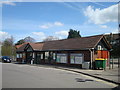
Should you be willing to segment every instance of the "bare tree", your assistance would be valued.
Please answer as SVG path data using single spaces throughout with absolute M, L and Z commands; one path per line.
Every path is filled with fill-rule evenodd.
M 14 39 L 12 35 L 10 38 L 7 38 L 3 41 L 1 49 L 2 56 L 11 56 L 11 57 L 15 56 L 14 42 Z
M 59 38 L 57 37 L 51 36 L 49 36 L 42 41 L 48 41 L 59 40 Z
M 14 42 L 14 39 L 12 35 L 10 38 L 6 38 L 3 42 L 3 45 L 6 46 L 12 46 Z
M 25 37 L 24 40 L 26 42 L 30 42 L 31 43 L 35 42 L 35 39 L 29 36 L 27 37 Z

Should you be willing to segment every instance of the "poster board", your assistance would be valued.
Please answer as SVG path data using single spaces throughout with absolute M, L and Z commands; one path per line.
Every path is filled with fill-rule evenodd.
M 64 53 L 60 54 L 62 53 L 58 54 L 57 55 L 57 62 L 62 63 L 67 63 L 67 54 L 62 54 Z
M 82 64 L 83 61 L 81 56 L 78 57 L 77 55 L 75 58 L 75 64 Z
M 73 64 L 82 64 L 83 62 L 83 54 L 77 54 L 73 53 L 75 54 L 70 54 L 70 63 Z

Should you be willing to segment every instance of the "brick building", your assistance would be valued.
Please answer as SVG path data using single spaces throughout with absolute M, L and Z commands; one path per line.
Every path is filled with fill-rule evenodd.
M 110 57 L 109 51 L 111 48 L 110 44 L 109 44 L 104 36 L 105 35 L 97 35 L 95 36 L 83 37 L 79 38 L 75 38 L 59 40 L 50 41 L 44 42 L 30 43 L 26 43 L 24 44 L 16 50 L 17 56 L 17 61 L 19 62 L 23 62 L 23 61 L 30 64 L 31 62 L 35 64 L 59 64 L 71 66 L 77 66 L 81 68 L 83 63 L 86 62 L 90 62 L 90 68 L 93 68 L 94 66 L 95 59 L 100 58 L 105 59 L 107 60 L 107 64 L 106 62 L 107 66 L 109 61 L 109 55 Z

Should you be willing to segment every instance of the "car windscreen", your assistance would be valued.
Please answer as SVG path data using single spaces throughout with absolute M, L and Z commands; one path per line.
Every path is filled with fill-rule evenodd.
M 10 57 L 6 56 L 1 57 L 5 59 L 10 59 Z

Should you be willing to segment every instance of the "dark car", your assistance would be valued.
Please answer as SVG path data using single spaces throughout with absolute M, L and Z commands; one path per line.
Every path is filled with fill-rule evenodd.
M 11 58 L 8 56 L 3 56 L 2 58 L 2 62 L 10 63 L 11 62 Z

